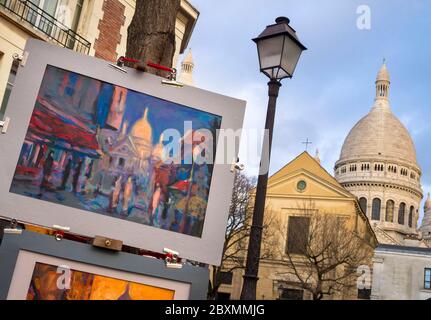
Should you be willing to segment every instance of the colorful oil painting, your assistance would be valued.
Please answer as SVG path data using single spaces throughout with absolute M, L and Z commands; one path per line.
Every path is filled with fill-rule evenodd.
M 27 300 L 173 300 L 175 292 L 169 289 L 161 288 L 143 284 L 79 271 L 37 262 L 34 269 L 27 295 Z
M 221 117 L 204 111 L 178 104 L 52 66 L 47 66 L 30 121 L 11 185 L 10 192 L 83 210 L 196 237 L 201 237 L 204 223 L 213 169 L 212 162 L 197 162 L 182 156 L 179 161 L 164 162 L 163 155 L 169 142 L 164 137 L 166 130 L 175 130 L 180 133 L 180 150 L 185 150 L 191 140 L 195 144 L 194 139 L 185 139 L 200 130 L 208 130 L 214 138 L 221 124 Z M 215 145 L 212 152 L 215 158 Z M 191 123 L 187 128 L 184 123 Z

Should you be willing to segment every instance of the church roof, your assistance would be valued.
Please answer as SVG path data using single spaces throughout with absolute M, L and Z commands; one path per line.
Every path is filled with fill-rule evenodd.
M 379 244 L 377 248 L 376 247 L 376 251 L 385 252 L 400 252 L 409 254 L 416 253 L 416 254 L 431 255 L 431 248 L 421 247 L 414 247 L 399 245 Z
M 191 48 L 190 48 L 187 53 L 182 63 L 185 64 L 194 64 L 192 52 Z
M 378 73 L 376 79 L 376 81 L 390 81 L 390 79 L 389 72 L 387 68 L 386 62 L 383 62 L 383 64 Z
M 351 130 L 345 140 L 342 148 L 339 161 L 369 158 L 379 160 L 391 160 L 400 161 L 408 165 L 412 165 L 418 167 L 416 157 L 415 147 L 412 139 L 408 131 L 398 118 L 392 112 L 387 97 L 381 98 L 376 95 L 376 100 L 370 112 L 359 121 Z M 389 81 L 389 74 L 384 63 L 377 76 L 378 81 L 384 80 Z
M 318 161 L 306 151 L 305 151 L 283 167 L 269 178 L 268 185 L 296 171 L 305 169 L 312 174 L 321 178 L 335 187 L 342 190 L 347 193 L 350 193 L 344 189 L 340 183 L 322 167 Z
M 329 173 L 325 170 L 317 160 L 306 151 L 304 151 L 274 174 L 268 178 L 268 186 L 267 197 L 285 195 L 291 197 L 311 198 L 341 199 L 350 201 L 354 201 L 355 207 L 357 211 L 371 232 L 376 243 L 377 239 L 365 214 L 360 208 L 357 197 L 347 190 Z M 298 194 L 297 190 L 292 192 L 291 184 L 297 185 L 298 179 L 302 179 L 304 176 L 309 186 L 303 193 Z

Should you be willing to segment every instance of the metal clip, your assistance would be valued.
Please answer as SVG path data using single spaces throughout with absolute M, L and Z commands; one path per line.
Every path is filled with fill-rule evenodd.
M 1 133 L 4 134 L 7 132 L 8 126 L 10 122 L 10 118 L 9 117 L 5 117 L 4 120 L 0 121 L 0 123 Z
M 167 269 L 168 268 L 175 268 L 179 269 L 182 268 L 182 264 L 178 262 L 179 258 L 179 256 L 178 252 L 175 251 L 167 248 L 164 248 L 163 252 L 166 254 L 165 261 Z
M 118 63 L 117 64 L 111 63 L 108 64 L 108 65 L 116 70 L 121 71 L 119 72 L 127 73 L 127 72 L 123 67 L 122 69 L 123 63 L 116 62 Z
M 177 87 L 182 87 L 185 85 L 181 83 L 177 81 L 176 82 L 177 71 L 174 67 L 169 75 L 168 79 L 162 79 L 161 82 L 163 84 L 169 85 Z
M 55 238 L 57 241 L 61 241 L 64 237 L 65 232 L 68 231 L 66 232 L 70 231 L 70 227 L 65 226 L 53 225 L 53 229 L 55 230 L 54 234 Z
M 16 219 L 12 219 L 10 222 L 10 228 L 6 228 L 3 230 L 5 234 L 15 234 L 17 235 L 22 234 L 22 229 L 19 229 L 18 226 L 18 221 Z

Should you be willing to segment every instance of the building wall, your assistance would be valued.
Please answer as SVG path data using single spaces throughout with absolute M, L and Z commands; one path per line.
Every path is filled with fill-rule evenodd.
M 426 254 L 418 252 L 407 253 L 399 250 L 382 251 L 378 248 L 375 253 L 373 261 L 373 269 L 372 292 L 371 298 L 377 300 L 423 300 L 431 298 L 431 290 L 424 288 L 424 268 L 431 268 L 431 251 Z
M 0 97 L 3 97 L 13 60 L 12 56 L 16 53 L 21 53 L 25 46 L 26 41 L 30 35 L 20 29 L 16 28 L 14 24 L 5 19 L 4 17 L 0 16 L 0 82 Z
M 98 26 L 99 34 L 94 43 L 95 57 L 101 58 L 108 61 L 116 61 L 118 57 L 117 48 L 123 38 L 120 32 L 122 28 L 125 24 L 126 16 L 124 15 L 125 11 L 125 6 L 119 0 L 104 0 L 102 8 L 103 14 L 102 19 L 99 20 Z
M 286 245 L 286 238 L 279 238 L 277 253 L 285 255 L 280 259 L 265 259 L 261 260 L 259 270 L 259 280 L 257 286 L 257 299 L 275 300 L 279 298 L 278 286 L 283 283 L 297 283 L 298 281 L 294 276 L 286 275 L 286 271 L 290 268 L 283 261 L 287 261 L 287 255 L 284 254 Z M 280 224 L 269 226 L 275 229 L 274 233 L 282 232 L 287 235 L 288 225 L 288 218 L 291 216 L 303 216 L 307 214 L 303 212 L 302 205 L 304 201 L 309 201 L 309 199 L 304 200 L 300 197 L 296 197 L 274 198 L 269 195 L 267 199 L 272 211 L 276 213 L 279 220 Z M 315 206 L 315 209 L 321 212 L 349 218 L 349 227 L 354 228 L 357 214 L 354 200 L 348 199 L 344 201 L 330 200 L 319 200 L 317 196 L 311 198 Z M 236 300 L 240 298 L 242 283 L 243 270 L 239 269 L 234 272 L 232 285 L 224 285 L 220 287 L 220 292 L 230 293 L 231 299 Z M 333 295 L 330 299 L 357 299 L 357 294 L 356 287 L 343 295 Z M 365 220 L 360 220 L 358 226 L 359 234 L 363 235 L 367 232 L 372 232 L 367 224 Z M 311 293 L 304 291 L 304 299 L 312 299 Z M 371 269 L 371 260 L 367 264 Z
M 127 40 L 127 28 L 134 14 L 135 0 L 84 0 L 79 22 L 75 32 L 91 43 L 88 54 L 114 62 L 119 56 L 125 55 Z M 0 6 L 0 101 L 2 100 L 13 61 L 12 54 L 22 54 L 26 40 L 30 37 L 37 38 L 48 42 L 55 43 L 42 33 L 35 29 L 32 25 L 21 20 Z M 194 24 L 198 17 L 199 13 L 187 0 L 181 0 L 181 9 L 177 16 L 176 29 L 176 49 L 172 65 L 176 66 L 178 62 L 178 55 L 184 51 L 187 40 L 191 35 Z M 78 0 L 59 0 L 55 18 L 67 27 L 71 27 Z

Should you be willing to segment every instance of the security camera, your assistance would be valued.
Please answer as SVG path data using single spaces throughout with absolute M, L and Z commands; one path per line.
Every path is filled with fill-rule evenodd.
M 238 163 L 235 164 L 235 169 L 241 171 L 245 169 L 245 168 L 244 164 Z
M 240 163 L 239 164 L 239 159 L 235 159 L 237 160 L 232 163 L 230 171 L 233 172 L 236 170 L 241 171 L 245 169 L 245 165 Z

